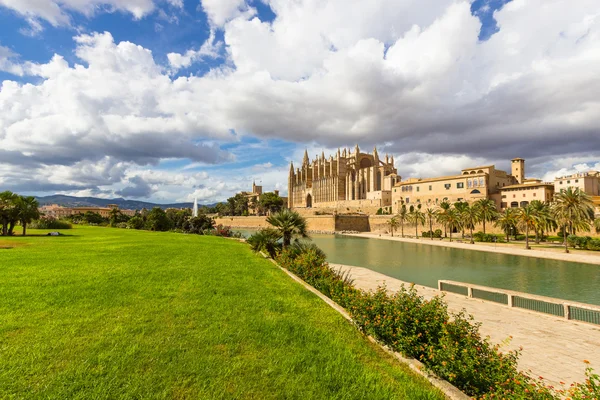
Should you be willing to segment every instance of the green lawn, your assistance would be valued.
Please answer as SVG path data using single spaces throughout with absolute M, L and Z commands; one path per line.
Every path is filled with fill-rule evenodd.
M 0 238 L 0 398 L 89 399 L 103 398 L 118 399 L 138 398 L 327 399 L 443 399 L 442 395 L 430 385 L 371 344 L 337 313 L 270 263 L 252 253 L 245 244 L 222 238 L 89 227 L 78 227 L 63 233 L 72 236 Z

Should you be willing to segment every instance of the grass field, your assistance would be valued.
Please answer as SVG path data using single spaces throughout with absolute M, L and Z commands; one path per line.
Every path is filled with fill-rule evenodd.
M 442 394 L 371 344 L 338 314 L 267 261 L 253 254 L 245 244 L 222 238 L 89 227 L 78 227 L 63 233 L 71 236 L 2 238 L 0 248 L 0 398 L 89 399 L 169 398 L 262 399 L 380 399 L 395 398 L 418 399 L 443 399 Z

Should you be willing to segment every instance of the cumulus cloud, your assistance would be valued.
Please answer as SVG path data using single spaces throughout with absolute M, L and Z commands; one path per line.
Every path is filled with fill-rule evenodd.
M 5 80 L 0 90 L 0 147 L 6 155 L 22 163 L 73 166 L 80 162 L 98 163 L 104 156 L 127 165 L 121 185 L 127 185 L 132 172 L 145 165 L 157 165 L 163 159 L 190 159 L 194 168 L 231 160 L 232 156 L 218 145 L 247 135 L 313 144 L 316 150 L 360 143 L 362 148 L 385 143 L 385 151 L 396 155 L 396 163 L 403 176 L 439 174 L 440 158 L 447 173 L 453 173 L 463 167 L 517 157 L 528 158 L 529 170 L 542 176 L 548 170 L 558 171 L 576 164 L 556 166 L 544 164 L 547 159 L 586 153 L 586 166 L 600 160 L 600 85 L 596 71 L 600 70 L 600 4 L 595 0 L 514 0 L 495 13 L 499 31 L 486 41 L 478 40 L 482 23 L 471 13 L 469 1 L 441 0 L 381 0 L 348 2 L 341 0 L 266 0 L 277 17 L 271 22 L 261 21 L 243 0 L 204 0 L 201 5 L 212 23 L 213 35 L 200 49 L 168 54 L 169 66 L 157 65 L 150 50 L 129 42 L 115 43 L 109 32 L 78 36 L 76 54 L 81 64 L 71 65 L 59 54 L 45 64 L 18 63 L 12 54 L 0 53 L 0 68 L 17 67 L 41 80 L 27 85 Z M 217 196 L 246 186 L 221 170 L 222 178 L 212 177 L 193 189 Z M 203 76 L 173 77 L 172 71 L 227 52 L 228 60 Z M 272 186 L 285 185 L 288 168 L 275 166 L 260 173 Z M 156 190 L 152 196 L 188 197 L 190 191 L 176 191 L 141 177 Z M 224 45 L 214 41 L 214 32 L 224 30 Z M 288 156 L 299 163 L 303 149 Z
M 250 17 L 256 13 L 255 9 L 249 7 L 245 0 L 201 0 L 201 4 L 202 8 L 207 15 L 209 20 L 214 27 L 222 27 L 227 22 L 239 16 Z
M 18 55 L 10 49 L 1 45 L 0 46 L 0 71 L 7 72 L 14 75 L 22 76 L 24 72 L 22 67 L 16 60 Z
M 187 68 L 195 62 L 205 59 L 215 59 L 219 57 L 224 46 L 222 41 L 215 40 L 215 34 L 214 30 L 211 30 L 209 37 L 198 50 L 189 49 L 185 54 L 175 53 L 171 53 L 167 54 L 168 61 L 174 72 L 176 72 L 182 68 Z
M 71 19 L 69 13 L 74 11 L 85 15 L 89 17 L 94 15 L 98 10 L 113 11 L 120 11 L 132 14 L 134 18 L 138 19 L 142 18 L 154 10 L 155 6 L 153 0 L 0 0 L 0 5 L 12 10 L 29 21 L 33 33 L 38 32 L 42 29 L 39 20 L 44 20 L 54 26 L 66 26 L 71 24 Z M 182 0 L 167 0 L 170 4 L 182 7 Z

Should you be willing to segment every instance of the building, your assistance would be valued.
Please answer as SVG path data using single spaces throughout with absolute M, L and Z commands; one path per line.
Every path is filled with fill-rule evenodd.
M 115 209 L 119 210 L 122 214 L 130 216 L 135 215 L 136 210 L 120 210 L 117 204 L 110 204 L 105 207 L 63 207 L 56 204 L 52 204 L 54 205 L 42 206 L 38 209 L 42 214 L 59 219 L 65 218 L 65 217 L 78 214 L 84 214 L 87 212 L 91 212 L 99 214 L 105 218 L 109 218 L 112 210 Z
M 596 213 L 600 214 L 600 171 L 589 171 L 584 173 L 579 173 L 567 176 L 559 177 L 555 178 L 554 185 L 555 191 L 559 192 L 569 187 L 574 188 L 578 188 L 590 196 L 595 206 Z
M 375 148 L 372 154 L 361 152 L 357 144 L 353 152 L 348 149 L 338 150 L 336 155 L 326 158 L 324 153 L 310 161 L 306 150 L 300 168 L 295 169 L 291 162 L 288 181 L 288 207 L 295 209 L 319 209 L 324 211 L 328 210 L 336 212 L 355 212 L 376 213 L 380 208 L 392 207 L 392 187 L 400 178 L 394 165 L 394 160 L 386 155 L 383 160 L 379 158 L 378 152 Z
M 241 194 L 248 199 L 248 211 L 249 215 L 259 215 L 259 203 L 260 197 L 263 193 L 263 187 L 257 185 L 253 181 L 252 188 L 252 192 L 241 192 Z M 287 205 L 288 199 L 287 197 L 282 197 L 284 207 Z M 279 190 L 274 190 L 273 193 L 279 197 Z
M 422 204 L 426 206 L 435 206 L 444 201 L 452 203 L 460 201 L 472 202 L 481 199 L 491 199 L 496 202 L 497 208 L 501 208 L 501 189 L 525 182 L 525 160 L 518 158 L 514 158 L 511 165 L 511 174 L 497 169 L 492 165 L 463 169 L 460 174 L 449 176 L 423 179 L 419 178 L 412 178 L 396 183 L 392 191 L 393 212 L 397 212 L 401 204 Z
M 531 201 L 536 200 L 544 202 L 551 202 L 554 197 L 555 188 L 553 183 L 543 182 L 538 179 L 529 179 L 520 184 L 503 187 L 500 191 L 501 197 L 501 209 L 524 207 L 531 203 Z

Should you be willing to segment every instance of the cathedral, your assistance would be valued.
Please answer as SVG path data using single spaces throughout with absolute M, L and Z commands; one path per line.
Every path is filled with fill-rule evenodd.
M 324 154 L 310 161 L 306 150 L 300 168 L 295 169 L 291 162 L 288 183 L 288 206 L 293 209 L 306 208 L 315 208 L 343 212 L 358 212 L 375 213 L 379 208 L 385 209 L 392 206 L 391 192 L 393 186 L 401 180 L 394 165 L 394 159 L 387 156 L 381 160 L 375 147 L 372 154 L 361 153 L 358 144 L 352 153 L 349 149 L 338 150 L 336 155 L 326 158 Z

